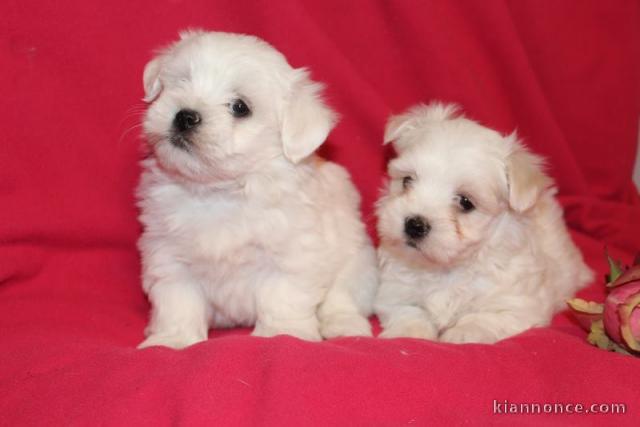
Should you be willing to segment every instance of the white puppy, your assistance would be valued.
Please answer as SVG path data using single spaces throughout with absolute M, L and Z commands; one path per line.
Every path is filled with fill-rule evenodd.
M 147 65 L 144 72 L 145 101 L 151 102 L 143 124 L 152 154 L 142 163 L 143 173 L 138 193 L 144 232 L 139 243 L 143 265 L 143 285 L 153 308 L 143 347 L 158 345 L 181 348 L 206 339 L 209 327 L 254 326 L 253 334 L 259 336 L 286 334 L 309 340 L 348 335 L 371 335 L 368 320 L 377 283 L 376 255 L 360 218 L 359 196 L 344 168 L 314 156 L 334 125 L 335 115 L 319 98 L 320 85 L 309 80 L 306 70 L 292 68 L 281 54 L 265 42 L 251 36 L 193 31 L 181 34 L 181 40 L 169 46 Z
M 381 337 L 414 337 L 458 343 L 473 342 L 491 343 L 534 327 L 548 324 L 554 311 L 564 306 L 564 301 L 591 279 L 591 273 L 570 238 L 563 221 L 561 208 L 554 198 L 553 182 L 542 170 L 542 159 L 531 153 L 517 141 L 515 134 L 506 137 L 458 114 L 454 105 L 433 104 L 415 107 L 405 114 L 390 119 L 385 134 L 385 143 L 393 141 L 398 156 L 389 163 L 390 182 L 377 207 L 380 244 L 381 285 L 374 305 L 384 328 Z

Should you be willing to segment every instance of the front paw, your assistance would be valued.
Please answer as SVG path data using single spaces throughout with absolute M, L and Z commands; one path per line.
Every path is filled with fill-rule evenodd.
M 320 328 L 321 335 L 326 339 L 338 337 L 359 336 L 368 337 L 372 337 L 371 326 L 369 322 L 366 318 L 356 314 L 345 314 L 343 315 L 333 315 L 327 316 L 321 319 Z
M 271 325 L 260 322 L 258 322 L 255 327 L 251 335 L 261 337 L 271 337 L 279 335 L 289 335 L 307 341 L 321 341 L 322 338 L 318 330 L 317 326 L 306 325 L 295 322 L 288 324 Z
M 167 333 L 163 334 L 159 333 L 160 334 L 151 334 L 136 348 L 141 349 L 156 346 L 162 346 L 177 349 L 182 349 L 189 346 L 206 340 L 206 337 L 203 338 L 188 334 L 172 333 Z
M 443 342 L 462 344 L 463 343 L 482 343 L 489 344 L 494 343 L 499 339 L 494 332 L 480 325 L 472 323 L 466 323 L 464 324 L 457 324 L 443 332 L 440 336 L 439 340 Z
M 428 320 L 424 318 L 411 318 L 393 322 L 382 331 L 379 336 L 381 338 L 398 338 L 400 337 L 433 340 L 437 338 L 438 334 L 436 326 Z

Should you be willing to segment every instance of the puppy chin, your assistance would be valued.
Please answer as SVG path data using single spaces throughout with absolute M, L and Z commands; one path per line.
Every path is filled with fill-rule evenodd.
M 197 182 L 206 180 L 206 176 L 203 172 L 200 162 L 191 143 L 183 141 L 185 148 L 181 148 L 167 138 L 158 141 L 152 145 L 152 155 L 156 160 L 157 163 L 164 172 L 173 177 L 178 179 Z
M 381 243 L 397 257 L 406 261 L 406 263 L 414 268 L 436 270 L 443 269 L 447 269 L 455 265 L 458 261 L 457 252 L 443 248 L 438 248 L 426 241 L 422 242 L 414 242 L 402 239 L 383 239 Z
M 428 243 L 417 246 L 414 251 L 419 253 L 422 263 L 425 267 L 445 269 L 451 268 L 459 262 L 458 254 L 453 251 L 440 248 L 430 247 Z M 411 247 L 407 247 L 407 249 L 412 249 Z

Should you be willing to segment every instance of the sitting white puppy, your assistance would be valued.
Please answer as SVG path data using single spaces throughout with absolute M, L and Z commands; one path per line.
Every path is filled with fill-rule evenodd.
M 139 243 L 143 266 L 143 287 L 153 307 L 143 347 L 158 345 L 181 348 L 207 339 L 208 327 L 254 326 L 254 336 L 289 334 L 309 341 L 338 336 L 371 334 L 368 320 L 377 284 L 376 254 L 359 216 L 359 196 L 344 168 L 317 158 L 313 153 L 323 143 L 334 124 L 335 114 L 319 99 L 320 85 L 309 80 L 306 70 L 292 68 L 281 54 L 265 42 L 251 36 L 193 31 L 181 33 L 181 40 L 169 46 L 147 65 L 144 72 L 145 100 L 151 103 L 144 120 L 144 128 L 151 150 L 150 157 L 142 162 L 143 172 L 138 192 L 144 231 Z
M 380 248 L 381 283 L 374 307 L 384 328 L 381 337 L 415 337 L 457 343 L 475 342 L 492 343 L 535 326 L 548 325 L 554 311 L 564 306 L 564 301 L 591 279 L 591 273 L 570 238 L 563 221 L 561 208 L 554 198 L 553 181 L 541 170 L 542 159 L 531 153 L 517 141 L 515 134 L 505 137 L 458 114 L 454 105 L 433 104 L 415 107 L 405 114 L 390 119 L 385 134 L 385 143 L 393 141 L 398 156 L 389 163 L 390 182 L 377 207 Z

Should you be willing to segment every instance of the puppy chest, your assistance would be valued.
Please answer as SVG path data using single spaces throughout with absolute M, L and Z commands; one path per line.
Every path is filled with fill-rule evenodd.
M 277 247 L 284 235 L 287 225 L 285 216 L 266 210 L 261 211 L 249 206 L 228 203 L 215 206 L 200 206 L 192 211 L 190 216 L 184 218 L 177 236 L 181 246 L 188 257 L 197 260 L 209 262 L 224 262 L 230 258 L 263 258 L 271 245 Z

